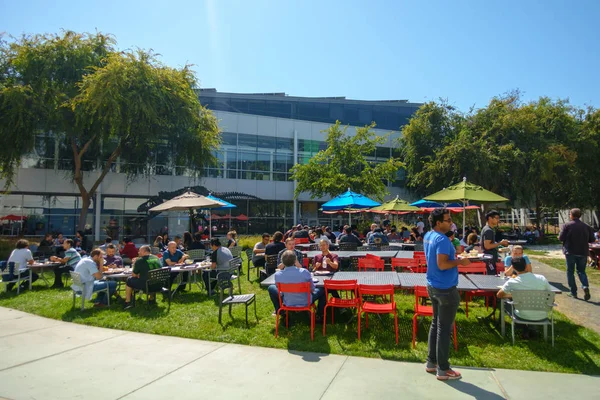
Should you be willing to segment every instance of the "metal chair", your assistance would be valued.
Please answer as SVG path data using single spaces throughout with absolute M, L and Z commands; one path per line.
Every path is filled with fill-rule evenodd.
M 204 249 L 192 249 L 194 250 L 189 250 L 185 253 L 194 261 L 201 261 L 205 260 L 206 256 L 206 253 Z
M 249 282 L 250 280 L 250 270 L 254 267 L 257 271 L 257 278 L 259 278 L 259 268 L 253 264 L 252 260 L 253 254 L 253 249 L 250 249 L 250 248 L 245 250 L 245 252 L 247 260 L 247 272 L 248 270 L 247 278 Z
M 235 246 L 231 248 L 229 248 L 229 249 L 235 259 L 235 257 L 240 257 L 242 252 L 242 248 L 239 246 Z
M 266 258 L 265 268 L 267 275 L 271 275 L 276 272 L 277 266 L 277 255 L 267 255 Z
M 343 243 L 339 243 L 339 250 L 342 251 L 357 251 L 358 246 L 357 243 L 351 242 L 341 242 Z
M 368 313 L 381 314 L 394 314 L 394 320 L 396 345 L 398 342 L 398 315 L 395 301 L 394 300 L 394 287 L 391 285 L 358 285 L 359 300 L 358 321 L 358 336 L 359 342 L 361 337 L 361 316 L 364 312 L 366 324 L 364 328 L 368 328 Z M 375 296 L 379 297 L 384 301 L 384 303 L 366 300 L 365 297 L 373 298 Z
M 341 280 L 337 281 L 331 280 L 324 280 L 325 294 L 325 298 L 327 302 L 324 308 L 323 325 L 323 336 L 326 336 L 326 330 L 327 310 L 329 307 L 338 308 L 355 308 L 359 311 L 358 287 L 357 280 Z M 339 297 L 329 297 L 330 291 L 337 291 Z M 331 323 L 334 324 L 334 310 L 331 310 Z
M 78 286 L 83 289 L 83 290 L 77 290 L 71 286 L 73 293 L 73 303 L 72 308 L 75 308 L 76 297 L 79 296 L 81 297 L 81 311 L 83 311 L 85 307 L 85 297 L 83 291 L 86 284 L 93 284 L 93 282 L 83 283 L 81 280 L 81 276 L 78 272 L 70 271 L 70 274 L 73 284 Z M 108 306 L 110 306 L 110 297 L 109 286 L 107 285 L 104 289 L 97 290 L 92 293 L 106 292 L 107 302 Z
M 17 285 L 17 294 L 21 293 L 20 292 L 20 288 L 21 282 L 29 282 L 29 271 L 21 271 L 19 263 L 9 262 L 11 263 L 6 263 L 5 269 L 2 269 L 2 281 L 5 285 L 5 291 L 8 292 L 8 285 L 12 283 Z
M 512 305 L 514 309 L 510 312 L 512 331 L 512 343 L 515 344 L 515 324 L 540 325 L 544 326 L 544 340 L 547 341 L 547 326 L 551 325 L 551 337 L 552 347 L 554 347 L 554 329 L 553 310 L 556 305 L 554 302 L 555 297 L 555 293 L 551 291 L 533 290 L 516 290 L 511 293 L 512 297 L 512 301 L 507 301 L 507 303 Z M 547 317 L 538 321 L 532 321 L 523 319 L 517 316 L 515 311 L 539 311 L 546 312 Z
M 212 296 L 213 294 L 212 282 L 217 282 L 218 284 L 218 279 L 219 273 L 223 272 L 227 272 L 232 275 L 231 279 L 237 279 L 239 292 L 241 295 L 241 281 L 239 278 L 240 274 L 239 273 L 242 267 L 242 261 L 240 257 L 230 259 L 228 268 L 226 271 L 222 270 L 218 270 L 216 276 L 212 277 L 209 271 L 208 282 L 208 288 L 209 296 Z
M 233 295 L 233 284 L 231 280 L 233 276 L 229 271 L 222 271 L 217 274 L 217 286 L 220 292 L 219 301 L 219 316 L 218 320 L 220 325 L 222 322 L 222 310 L 223 306 L 229 306 L 229 315 L 233 320 L 232 311 L 232 306 L 236 304 L 245 304 L 245 315 L 247 328 L 249 326 L 248 319 L 248 309 L 249 305 L 254 304 L 254 311 L 257 322 L 258 322 L 258 318 L 256 308 L 255 294 L 247 294 Z M 224 294 L 225 290 L 228 290 L 228 296 L 224 299 Z
M 298 312 L 307 311 L 310 315 L 310 324 L 311 340 L 314 340 L 315 317 L 316 311 L 316 306 L 313 302 L 311 305 L 311 290 L 309 282 L 303 282 L 301 283 L 277 283 L 278 295 L 280 304 L 280 308 L 277 312 L 276 321 L 275 337 L 278 337 L 280 313 L 285 310 L 286 320 L 286 328 L 289 328 L 289 312 Z M 292 293 L 300 295 L 307 294 L 307 306 L 287 306 L 283 301 L 282 293 Z
M 149 297 L 150 293 L 156 293 L 160 292 L 168 301 L 168 308 L 167 312 L 169 312 L 171 303 L 170 286 L 170 279 L 171 267 L 165 267 L 163 268 L 156 269 L 148 271 L 148 276 L 146 281 L 145 290 L 138 290 L 146 294 L 146 299 L 149 305 L 150 300 Z M 133 303 L 135 307 L 136 292 L 134 290 L 133 299 Z

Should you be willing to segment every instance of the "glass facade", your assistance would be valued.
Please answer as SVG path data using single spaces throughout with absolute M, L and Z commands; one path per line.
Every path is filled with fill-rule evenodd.
M 339 100 L 329 99 L 321 99 L 317 100 L 290 98 L 283 95 L 273 95 L 268 99 L 257 99 L 250 96 L 241 97 L 237 95 L 217 94 L 213 91 L 207 91 L 201 90 L 199 97 L 202 104 L 209 109 L 217 111 L 222 111 L 310 121 L 327 123 L 332 124 L 339 120 L 344 124 L 356 126 L 363 126 L 375 121 L 379 129 L 398 130 L 408 122 L 410 118 L 416 111 L 420 105 L 416 104 L 390 101 L 390 105 L 376 104 L 370 104 L 366 102 L 349 102 L 344 103 Z

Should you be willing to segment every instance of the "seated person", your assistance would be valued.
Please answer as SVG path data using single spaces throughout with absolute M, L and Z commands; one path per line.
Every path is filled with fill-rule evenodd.
M 368 238 L 368 243 L 371 244 L 389 245 L 389 241 L 387 235 L 383 234 L 383 230 L 380 228 L 376 228 L 371 234 Z
M 216 284 L 216 281 L 209 282 L 209 277 L 215 279 L 219 272 L 230 270 L 229 262 L 234 258 L 231 252 L 228 248 L 222 246 L 220 240 L 214 237 L 211 241 L 212 252 L 210 257 L 211 259 L 211 267 L 210 271 L 206 270 L 203 271 L 203 278 L 206 288 L 212 287 L 213 291 Z
M 106 253 L 104 256 L 104 265 L 108 266 L 110 268 L 118 268 L 123 267 L 123 262 L 122 258 L 118 255 L 116 255 L 116 246 L 111 243 L 106 246 Z
M 597 230 L 599 231 L 595 233 L 595 236 L 596 242 L 600 242 L 600 230 Z
M 336 234 L 335 234 L 329 226 L 326 226 L 324 234 L 329 238 L 330 242 L 331 243 L 335 243 L 337 238 Z
M 315 242 L 310 238 L 308 230 L 308 226 L 304 226 L 304 228 L 303 229 L 299 229 L 295 232 L 293 233 L 292 237 L 296 239 L 300 238 L 304 238 L 309 239 L 310 244 Z
M 54 241 L 51 233 L 46 233 L 44 239 L 40 242 L 39 247 L 50 247 L 54 246 Z
M 531 273 L 526 271 L 526 262 L 524 258 L 512 258 L 512 268 L 516 271 L 517 276 L 508 280 L 497 293 L 497 298 L 510 298 L 512 293 L 519 290 L 544 290 L 551 291 L 551 286 L 545 277 L 541 275 Z M 528 311 L 521 311 L 514 309 L 515 315 L 522 319 L 533 321 L 538 321 L 547 318 L 548 313 L 544 311 L 536 311 L 532 310 Z
M 164 244 L 162 236 L 157 236 L 153 244 L 153 247 L 157 247 L 161 253 L 167 250 L 167 246 Z
M 511 255 L 507 256 L 504 260 L 505 270 L 505 276 L 512 276 L 517 274 L 512 265 L 512 259 L 523 259 L 526 264 L 525 272 L 532 273 L 532 266 L 528 256 L 523 254 L 523 247 L 519 245 L 513 246 Z
M 378 224 L 374 223 L 372 223 L 368 232 L 366 232 L 366 239 L 365 239 L 368 244 L 369 242 L 370 236 L 373 234 L 378 227 Z
M 397 229 L 395 225 L 392 225 L 390 231 L 390 232 L 387 236 L 389 241 L 395 241 L 395 242 L 403 240 L 400 234 L 398 234 Z
M 265 247 L 269 244 L 270 238 L 270 234 L 265 232 L 262 235 L 261 241 L 256 243 L 253 248 L 252 262 L 255 267 L 259 268 L 265 266 L 266 259 L 265 258 Z
M 135 245 L 128 236 L 123 239 L 123 245 L 120 249 L 120 253 L 123 258 L 127 258 L 130 260 L 132 260 L 137 257 L 138 253 L 138 250 Z
M 229 248 L 230 249 L 238 245 L 237 244 L 236 238 L 237 236 L 237 232 L 232 230 L 227 233 L 226 237 L 228 241 L 227 244 L 227 248 Z
M 409 238 L 409 242 L 413 243 L 422 242 L 423 240 L 423 238 L 419 232 L 417 228 L 418 227 L 414 227 L 412 228 L 411 229 Z
M 84 297 L 89 300 L 91 299 L 93 292 L 109 287 L 109 295 L 111 296 L 115 293 L 118 282 L 102 280 L 102 269 L 104 260 L 102 251 L 99 249 L 95 249 L 90 253 L 90 257 L 82 258 L 76 265 L 74 271 L 80 275 L 84 287 L 82 288 L 74 284 L 71 286 L 75 290 L 82 291 Z M 97 295 L 94 306 L 97 307 L 103 307 L 107 305 L 108 300 L 105 292 L 99 292 Z
M 182 251 L 186 250 L 185 249 L 181 236 L 177 235 L 176 235 L 173 240 L 176 244 L 177 248 L 178 249 Z
M 467 237 L 466 245 L 465 248 L 465 252 L 467 253 L 478 247 L 479 239 L 477 234 L 475 233 L 470 233 Z
M 188 246 L 188 250 L 207 250 L 202 242 L 202 235 L 200 232 L 196 232 L 193 236 L 193 240 L 189 247 Z
M 400 235 L 402 239 L 402 240 L 406 240 L 410 239 L 410 231 L 404 226 L 401 227 Z
M 453 245 L 457 254 L 461 254 L 462 252 L 461 247 L 460 240 L 455 237 L 455 232 L 451 230 L 447 232 L 446 231 L 446 236 L 449 238 Z
M 297 268 L 303 268 L 303 253 L 295 248 L 295 239 L 291 238 L 285 239 L 285 249 L 281 250 L 278 254 L 277 263 L 277 269 L 282 269 L 285 267 L 281 261 L 281 257 L 285 251 L 289 250 L 294 252 L 297 258 L 296 263 Z
M 62 233 L 58 233 L 56 238 L 54 241 L 54 246 L 61 247 L 62 247 L 65 240 Z
M 9 267 L 4 271 L 3 278 L 9 280 L 15 279 L 16 275 L 20 272 L 20 276 L 29 278 L 29 270 L 26 266 L 34 263 L 33 256 L 29 248 L 29 241 L 21 239 L 16 242 L 15 248 L 11 253 L 7 263 Z M 29 286 L 27 281 L 20 284 L 20 290 L 25 290 Z M 9 292 L 15 285 L 15 283 L 8 283 L 6 289 Z M 38 275 L 32 272 L 32 283 L 38 279 Z M 14 263 L 13 271 L 10 270 L 10 263 Z M 18 268 L 18 271 L 14 270 Z
M 265 257 L 272 255 L 278 255 L 280 251 L 285 249 L 285 244 L 282 242 L 283 238 L 283 232 L 278 231 L 273 234 L 273 242 L 266 245 L 265 250 Z M 272 270 L 267 272 L 267 274 L 271 274 L 276 271 Z
M 316 255 L 313 260 L 313 271 L 323 271 L 336 272 L 339 267 L 339 260 L 337 255 L 330 252 L 329 249 L 329 243 L 325 241 L 321 241 L 319 244 L 322 254 Z
M 331 244 L 330 238 L 326 236 L 321 228 L 319 228 L 315 230 L 315 232 L 314 243 L 318 243 L 317 244 L 321 241 L 326 241 Z
M 162 263 L 159 258 L 151 254 L 151 248 L 147 245 L 142 245 L 139 250 L 139 257 L 137 257 L 133 266 L 132 276 L 127 279 L 126 288 L 126 296 L 124 309 L 128 309 L 132 307 L 131 302 L 131 298 L 134 290 L 145 290 L 149 270 L 159 269 L 162 267 Z M 156 302 L 154 293 L 149 295 L 150 304 L 155 304 Z
M 345 233 L 339 236 L 338 243 L 355 243 L 358 247 L 362 246 L 362 242 L 357 236 L 353 234 L 352 229 L 351 227 L 346 227 L 345 229 Z
M 172 241 L 168 243 L 167 251 L 163 252 L 162 261 L 164 266 L 172 267 L 178 264 L 182 264 L 189 256 L 183 253 L 178 247 L 176 241 Z M 185 290 L 185 283 L 189 277 L 189 272 L 183 273 L 183 278 L 177 290 Z M 177 279 L 179 272 L 171 272 L 170 286 L 172 286 L 175 279 Z
M 294 252 L 290 251 L 284 251 L 281 257 L 285 269 L 275 272 L 275 284 L 268 287 L 268 291 L 275 310 L 274 314 L 275 316 L 280 307 L 279 296 L 276 283 L 296 283 L 309 282 L 311 293 L 311 304 L 318 300 L 317 317 L 317 323 L 321 323 L 324 308 L 326 302 L 324 289 L 315 287 L 312 277 L 309 271 L 305 269 L 296 267 L 297 260 Z M 286 306 L 295 307 L 307 307 L 307 298 L 306 294 L 298 293 L 289 293 L 283 295 L 283 300 Z
M 65 252 L 64 257 L 62 258 L 55 256 L 53 256 L 49 259 L 54 262 L 59 262 L 65 265 L 58 267 L 54 268 L 55 280 L 52 288 L 63 288 L 64 286 L 61 278 L 62 274 L 69 271 L 73 271 L 75 267 L 81 259 L 80 255 L 74 248 L 74 241 L 71 239 L 66 239 L 63 244 L 63 248 Z
M 112 238 L 110 237 L 106 237 L 105 240 L 104 244 L 98 247 L 102 250 L 102 251 L 106 253 L 107 246 L 112 244 Z

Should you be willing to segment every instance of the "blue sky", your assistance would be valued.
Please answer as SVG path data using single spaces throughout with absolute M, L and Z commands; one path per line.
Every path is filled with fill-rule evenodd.
M 234 92 L 280 92 L 300 96 L 343 96 L 356 99 L 407 99 L 418 102 L 447 98 L 451 103 L 466 111 L 471 106 L 484 107 L 492 97 L 519 88 L 527 101 L 545 95 L 554 98 L 569 98 L 573 104 L 600 106 L 600 28 L 596 27 L 600 16 L 600 1 L 509 0 L 501 1 L 384 1 L 234 0 L 206 1 L 132 1 L 16 1 L 0 0 L 0 30 L 9 34 L 57 32 L 61 29 L 92 32 L 96 30 L 115 35 L 120 49 L 139 47 L 161 53 L 163 63 L 176 67 L 192 63 L 202 87 Z

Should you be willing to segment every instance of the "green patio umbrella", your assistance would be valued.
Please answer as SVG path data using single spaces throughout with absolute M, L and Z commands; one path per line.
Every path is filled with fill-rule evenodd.
M 400 214 L 401 212 L 420 211 L 420 208 L 415 206 L 411 206 L 407 201 L 403 200 L 396 196 L 396 198 L 384 203 L 379 206 L 372 208 L 368 210 L 370 212 L 379 213 Z
M 468 182 L 465 176 L 462 182 L 451 186 L 431 195 L 424 197 L 425 200 L 441 202 L 445 203 L 450 202 L 461 201 L 463 204 L 463 238 L 465 234 L 465 221 L 466 217 L 465 212 L 465 208 L 468 204 L 469 201 L 475 201 L 479 203 L 492 203 L 509 201 L 510 200 L 485 189 L 482 187 Z

